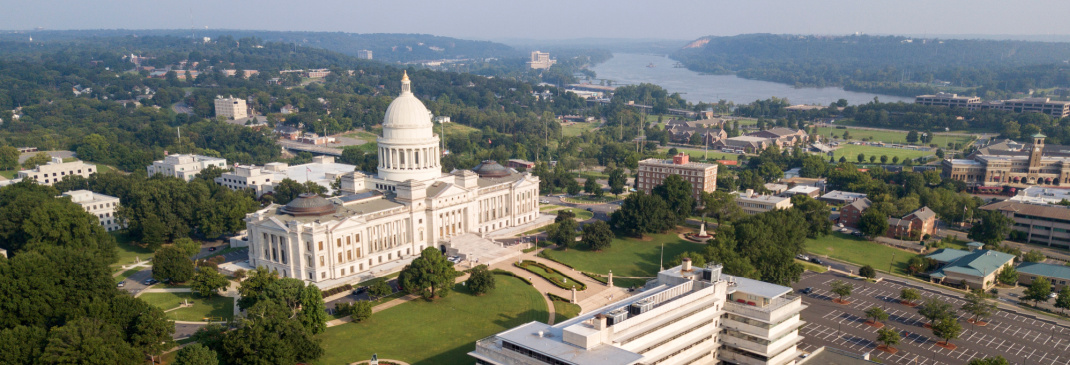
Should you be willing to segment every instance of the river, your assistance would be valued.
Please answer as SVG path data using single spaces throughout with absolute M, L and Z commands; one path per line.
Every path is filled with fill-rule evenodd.
M 845 99 L 852 105 L 870 102 L 877 96 L 881 102 L 898 101 L 912 102 L 914 100 L 901 97 L 860 92 L 847 91 L 837 87 L 815 88 L 797 88 L 785 84 L 740 78 L 734 75 L 710 75 L 698 73 L 684 68 L 674 68 L 675 61 L 665 56 L 645 54 L 614 53 L 612 59 L 591 68 L 599 79 L 611 80 L 615 86 L 645 83 L 657 84 L 671 92 L 678 92 L 686 100 L 693 103 L 701 102 L 716 102 L 722 99 L 739 104 L 745 104 L 758 100 L 767 99 L 774 96 L 787 99 L 793 104 L 810 104 L 827 105 L 840 99 Z M 651 63 L 656 67 L 646 67 Z

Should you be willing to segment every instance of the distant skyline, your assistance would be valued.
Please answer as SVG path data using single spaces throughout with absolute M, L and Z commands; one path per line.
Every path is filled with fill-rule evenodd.
M 30 30 L 38 27 L 48 30 L 86 29 L 234 29 L 300 31 L 335 31 L 357 33 L 422 33 L 468 39 L 493 40 L 524 39 L 627 38 L 688 40 L 708 35 L 732 35 L 748 33 L 833 34 L 865 33 L 869 34 L 934 35 L 1014 35 L 1052 36 L 1070 35 L 1070 0 L 1039 0 L 1024 2 L 985 0 L 894 0 L 843 0 L 807 1 L 741 0 L 736 1 L 696 0 L 661 2 L 634 0 L 561 1 L 557 0 L 519 2 L 494 0 L 421 1 L 404 0 L 384 1 L 287 1 L 275 0 L 245 1 L 191 0 L 175 2 L 134 1 L 130 0 L 97 1 L 42 0 L 28 1 L 1 0 L 4 11 L 0 13 L 0 28 L 8 30 Z

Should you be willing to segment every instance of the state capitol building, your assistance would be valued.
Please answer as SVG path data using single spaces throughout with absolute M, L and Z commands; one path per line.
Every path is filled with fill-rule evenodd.
M 383 135 L 377 139 L 379 160 L 377 176 L 352 171 L 341 176 L 341 196 L 327 198 L 312 194 L 304 194 L 284 206 L 275 204 L 246 216 L 250 265 L 278 272 L 280 276 L 304 279 L 312 282 L 345 279 L 371 271 L 378 267 L 417 256 L 426 247 L 436 247 L 446 251 L 452 237 L 481 235 L 500 229 L 533 223 L 539 215 L 538 202 L 539 179 L 529 173 L 521 173 L 491 161 L 485 161 L 473 170 L 458 170 L 443 174 L 440 159 L 439 137 L 434 134 L 431 113 L 412 92 L 407 74 L 402 78 L 401 93 L 388 107 L 383 120 Z

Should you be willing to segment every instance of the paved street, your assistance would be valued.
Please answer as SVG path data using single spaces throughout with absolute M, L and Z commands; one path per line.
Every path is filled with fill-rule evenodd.
M 798 289 L 813 287 L 815 291 L 803 297 L 803 302 L 809 307 L 803 311 L 802 319 L 808 323 L 799 331 L 805 337 L 800 346 L 805 351 L 813 351 L 822 346 L 830 346 L 859 353 L 872 352 L 872 356 L 886 363 L 907 364 L 963 364 L 974 358 L 1001 355 L 1013 363 L 1026 364 L 1070 364 L 1070 327 L 1053 324 L 1051 320 L 1033 318 L 1002 310 L 988 320 L 988 325 L 981 327 L 965 322 L 969 317 L 965 312 L 958 312 L 963 331 L 959 338 L 950 341 L 959 347 L 955 350 L 949 350 L 937 345 L 931 330 L 923 327 L 927 319 L 917 314 L 917 309 L 899 303 L 898 296 L 904 286 L 894 282 L 868 283 L 831 273 L 817 274 L 808 271 L 794 287 Z M 900 344 L 894 347 L 900 350 L 893 355 L 876 349 L 876 328 L 865 324 L 864 310 L 876 306 L 884 308 L 891 316 L 885 324 L 899 331 L 903 338 Z M 851 303 L 845 306 L 831 301 L 838 296 L 831 293 L 830 283 L 835 280 L 843 280 L 855 284 L 854 292 L 848 299 Z M 958 308 L 965 302 L 961 299 L 934 291 L 920 290 L 923 298 L 938 297 Z

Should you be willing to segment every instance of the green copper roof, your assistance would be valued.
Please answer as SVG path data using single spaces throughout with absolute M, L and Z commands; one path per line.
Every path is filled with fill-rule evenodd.
M 1031 137 L 1034 138 L 1046 138 L 1047 136 L 1043 134 L 1038 132 Z
M 932 274 L 933 277 L 945 277 L 947 272 L 954 272 L 967 275 L 980 277 L 990 274 L 999 270 L 1005 265 L 1012 264 L 1015 256 L 1002 252 L 990 250 L 976 250 L 951 261 Z M 942 251 L 928 256 L 931 258 L 942 253 Z M 966 252 L 959 250 L 953 250 L 960 252 Z M 941 251 L 949 250 L 948 248 Z

